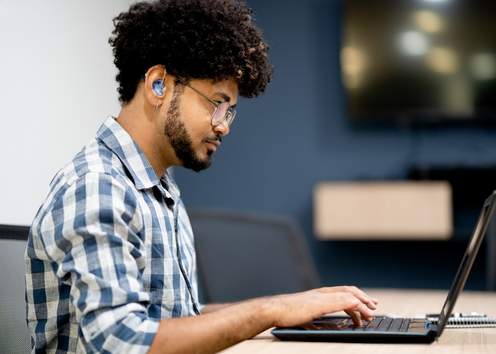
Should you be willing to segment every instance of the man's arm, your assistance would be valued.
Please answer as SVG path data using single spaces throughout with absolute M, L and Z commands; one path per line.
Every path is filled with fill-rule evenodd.
M 316 289 L 299 293 L 254 299 L 238 303 L 198 316 L 162 320 L 149 352 L 150 354 L 189 353 L 214 353 L 249 338 L 273 326 L 294 326 L 311 320 L 325 314 L 340 311 L 346 311 L 358 324 L 361 318 L 371 319 L 378 303 L 362 291 L 354 287 L 332 287 Z
M 222 303 L 208 304 L 204 306 L 201 312 L 203 314 L 211 313 L 239 303 L 240 302 L 233 302 L 231 303 Z
M 160 325 L 160 320 L 150 317 L 146 308 L 151 296 L 144 290 L 141 280 L 141 273 L 146 263 L 146 249 L 139 235 L 142 225 L 142 218 L 139 212 L 138 203 L 131 190 L 112 176 L 105 173 L 88 172 L 60 190 L 42 220 L 37 234 L 44 247 L 39 253 L 45 253 L 53 265 L 57 276 L 65 282 L 70 282 L 71 289 L 70 294 L 65 295 L 71 302 L 75 311 L 75 319 L 79 325 L 80 345 L 88 352 L 137 353 L 147 353 Z M 63 303 L 64 307 L 70 305 Z
M 356 311 L 365 317 L 371 316 L 376 303 L 357 288 L 324 288 L 301 293 L 256 299 L 227 306 L 214 312 L 194 317 L 158 320 L 149 317 L 146 306 L 149 301 L 149 294 L 144 291 L 141 282 L 140 271 L 144 266 L 146 251 L 138 234 L 142 226 L 136 201 L 131 192 L 110 175 L 97 173 L 87 173 L 72 184 L 55 200 L 50 211 L 43 220 L 40 227 L 46 254 L 56 267 L 56 275 L 71 282 L 71 299 L 80 328 L 79 334 L 86 350 L 91 352 L 146 353 L 213 353 L 255 335 L 272 326 L 288 326 L 308 321 L 323 314 L 343 310 L 357 320 Z

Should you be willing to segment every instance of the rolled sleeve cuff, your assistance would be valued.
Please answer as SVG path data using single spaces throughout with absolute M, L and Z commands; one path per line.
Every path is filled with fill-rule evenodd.
M 109 322 L 116 316 L 112 311 L 108 311 L 99 315 L 99 316 L 82 328 L 85 338 L 89 334 L 87 343 L 91 352 L 130 353 L 135 354 L 148 352 L 152 344 L 159 327 L 160 319 L 149 318 L 144 312 L 132 312 L 120 320 Z M 113 324 L 103 330 L 101 328 L 104 323 L 111 323 Z

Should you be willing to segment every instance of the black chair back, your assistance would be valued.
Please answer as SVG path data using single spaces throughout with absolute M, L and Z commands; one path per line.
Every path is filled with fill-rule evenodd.
M 203 302 L 214 303 L 239 300 L 266 295 L 302 291 L 320 286 L 318 275 L 308 250 L 303 233 L 295 222 L 288 218 L 276 216 L 264 216 L 242 213 L 206 210 L 193 210 L 189 213 L 195 236 L 200 283 L 203 294 Z
M 25 288 L 24 281 L 25 266 L 24 259 L 24 252 L 29 231 L 29 227 L 25 226 L 0 225 L 0 332 L 0 353 L 4 354 L 21 354 L 30 352 L 30 342 L 29 333 L 25 318 L 25 297 L 24 292 Z

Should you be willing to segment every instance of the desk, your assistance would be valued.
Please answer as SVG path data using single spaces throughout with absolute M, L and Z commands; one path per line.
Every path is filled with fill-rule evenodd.
M 469 354 L 496 353 L 496 328 L 467 328 L 463 329 L 446 329 L 438 341 L 431 344 L 377 344 L 343 343 L 297 342 L 284 342 L 278 340 L 270 334 L 270 330 L 266 331 L 252 339 L 240 343 L 221 352 L 223 354 L 269 354 L 282 353 L 286 354 L 317 353 L 332 353 L 347 354 L 364 353 L 385 354 L 420 353 L 453 354 L 462 353 Z M 405 316 L 423 313 L 439 312 L 445 299 L 446 291 L 412 290 L 367 290 L 369 294 L 379 299 L 378 314 L 400 314 Z M 460 312 L 469 312 L 473 311 L 486 313 L 490 316 L 496 317 L 496 292 L 463 292 L 456 304 L 455 311 Z

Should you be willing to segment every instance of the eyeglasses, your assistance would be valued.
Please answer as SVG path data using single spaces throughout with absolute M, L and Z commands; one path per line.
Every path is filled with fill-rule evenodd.
M 230 127 L 236 115 L 236 110 L 232 107 L 231 107 L 227 101 L 222 102 L 218 102 L 210 98 L 198 90 L 187 83 L 182 83 L 210 102 L 216 108 L 212 114 L 211 124 L 215 127 L 219 126 L 220 124 L 227 123 L 227 127 Z

